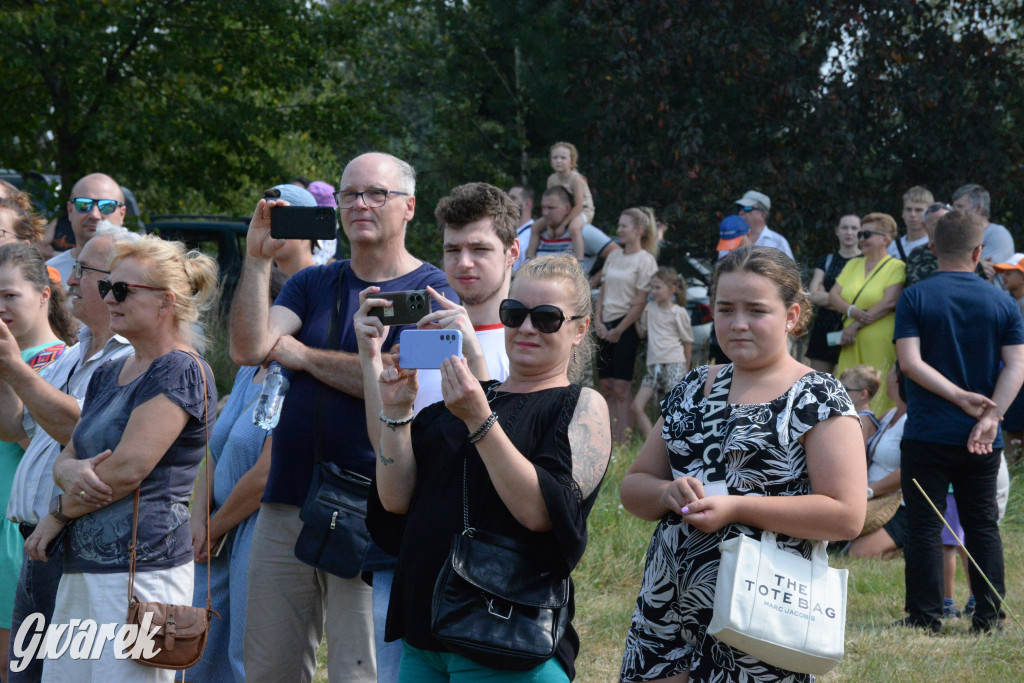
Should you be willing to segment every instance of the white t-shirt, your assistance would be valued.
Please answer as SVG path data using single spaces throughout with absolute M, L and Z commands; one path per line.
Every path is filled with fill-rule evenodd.
M 46 261 L 46 265 L 55 268 L 60 274 L 62 283 L 66 285 L 75 263 L 75 259 L 72 255 L 72 250 L 69 249 L 58 254 Z
M 901 451 L 900 446 L 907 416 L 905 412 L 895 423 L 890 426 L 897 410 L 893 408 L 881 419 L 876 437 L 874 437 L 870 445 L 873 449 L 871 464 L 868 469 L 868 479 L 869 485 L 882 479 L 890 474 L 901 466 Z
M 483 352 L 490 379 L 502 381 L 509 376 L 509 363 L 506 351 L 504 336 L 504 326 L 499 323 L 495 325 L 487 325 L 474 328 Z M 419 369 L 417 373 L 419 387 L 413 409 L 414 413 L 418 413 L 424 407 L 443 400 L 443 395 L 441 389 L 441 377 L 439 369 Z
M 903 245 L 904 251 L 907 256 L 916 248 L 925 246 L 929 243 L 929 239 L 926 233 L 923 237 L 915 240 L 909 241 L 906 235 L 899 238 L 900 243 Z M 887 249 L 888 254 L 895 258 L 899 258 L 899 253 L 895 242 L 891 242 Z
M 517 271 L 525 261 L 526 252 L 529 245 L 531 234 L 531 228 L 534 222 L 532 218 L 517 229 L 517 235 L 520 245 L 520 253 L 512 268 L 513 272 Z

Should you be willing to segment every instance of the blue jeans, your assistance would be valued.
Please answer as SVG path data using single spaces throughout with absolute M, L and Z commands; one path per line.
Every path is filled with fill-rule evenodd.
M 397 640 L 387 644 L 384 639 L 385 629 L 388 607 L 394 575 L 394 569 L 373 571 L 373 615 L 377 671 L 377 683 L 395 683 L 398 679 L 399 666 L 403 649 L 403 640 Z
M 20 661 L 15 646 L 17 635 L 22 623 L 34 613 L 41 613 L 48 627 L 53 614 L 55 599 L 63 570 L 63 546 L 46 562 L 33 560 L 24 554 L 13 609 L 8 662 Z M 8 683 L 39 683 L 42 679 L 43 659 L 33 658 L 24 670 L 17 673 L 8 670 Z M 25 648 L 32 639 L 26 637 L 26 642 L 20 645 Z

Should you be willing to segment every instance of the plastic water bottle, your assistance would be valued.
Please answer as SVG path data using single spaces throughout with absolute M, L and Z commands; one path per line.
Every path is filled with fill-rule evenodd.
M 281 365 L 274 361 L 269 367 L 263 385 L 262 391 L 253 410 L 253 424 L 265 430 L 273 429 L 279 422 L 282 407 L 290 382 Z

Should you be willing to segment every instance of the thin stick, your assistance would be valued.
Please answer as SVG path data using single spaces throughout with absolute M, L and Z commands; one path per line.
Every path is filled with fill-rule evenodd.
M 949 531 L 954 539 L 966 555 L 974 567 L 983 578 L 993 593 L 999 600 L 1002 606 L 1010 615 L 1023 634 L 1024 632 L 1024 626 L 1022 626 L 1016 615 L 1005 601 L 979 566 L 965 546 L 959 539 L 956 533 L 951 527 L 918 482 L 915 477 L 911 480 L 925 499 Z

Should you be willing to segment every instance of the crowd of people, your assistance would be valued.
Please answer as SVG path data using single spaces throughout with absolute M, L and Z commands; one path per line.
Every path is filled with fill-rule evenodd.
M 472 182 L 454 188 L 434 209 L 444 261 L 438 269 L 406 249 L 406 229 L 416 211 L 416 171 L 389 153 L 365 153 L 347 163 L 337 187 L 299 177 L 265 191 L 249 222 L 244 266 L 229 312 L 230 355 L 240 367 L 220 410 L 202 326 L 217 293 L 217 264 L 198 250 L 124 229 L 124 196 L 115 180 L 97 172 L 75 182 L 66 207 L 73 240 L 46 262 L 38 246 L 48 233 L 24 192 L 0 186 L 0 501 L 7 503 L 0 538 L 0 648 L 10 664 L 3 682 L 105 678 L 164 681 L 173 675 L 103 649 L 96 658 L 19 658 L 18 633 L 39 613 L 46 623 L 123 623 L 129 599 L 214 607 L 206 655 L 189 675 L 199 681 L 310 681 L 324 636 L 331 681 L 573 680 L 581 640 L 573 627 L 572 572 L 587 550 L 587 524 L 616 442 L 644 441 L 618 492 L 627 511 L 656 525 L 626 638 L 620 680 L 809 680 L 808 675 L 773 667 L 709 635 L 721 541 L 769 530 L 788 551 L 809 558 L 813 541 L 831 541 L 855 557 L 906 556 L 906 617 L 899 624 L 939 632 L 942 620 L 962 613 L 951 600 L 958 542 L 979 562 L 967 568 L 973 629 L 998 629 L 1005 586 L 998 524 L 1008 485 L 1000 421 L 1009 439 L 1024 433 L 1024 320 L 1024 260 L 1004 227 L 988 222 L 988 192 L 965 185 L 944 205 L 919 186 L 903 195 L 905 235 L 887 213 L 843 214 L 835 227 L 837 249 L 819 259 L 805 282 L 785 237 L 768 227 L 772 200 L 760 190 L 747 190 L 719 225 L 718 259 L 710 290 L 716 330 L 711 365 L 691 367 L 694 337 L 686 304 L 687 281 L 657 257 L 664 226 L 647 206 L 621 209 L 614 240 L 594 225 L 596 203 L 573 144 L 559 141 L 549 149 L 552 170 L 535 220 L 533 188 Z M 453 590 L 450 567 L 496 549 L 530 570 L 515 586 L 548 579 L 568 585 L 548 654 L 521 670 L 449 636 L 437 624 L 438 603 Z M 328 469 L 364 483 L 365 513 L 331 518 L 369 535 L 349 577 L 296 554 Z M 389 292 L 424 291 L 432 304 L 415 327 L 460 332 L 463 352 L 432 369 L 403 368 L 398 327 L 374 312 L 392 305 Z M 345 241 L 283 240 L 270 236 L 271 212 L 282 205 L 334 207 Z M 268 432 L 251 417 L 273 362 L 290 377 L 278 424 Z M 871 500 L 902 498 L 878 527 L 863 534 Z M 957 536 L 943 537 L 928 499 L 943 509 Z M 810 330 L 806 364 L 793 356 L 793 339 Z M 514 609 L 504 594 L 482 606 L 492 614 Z

